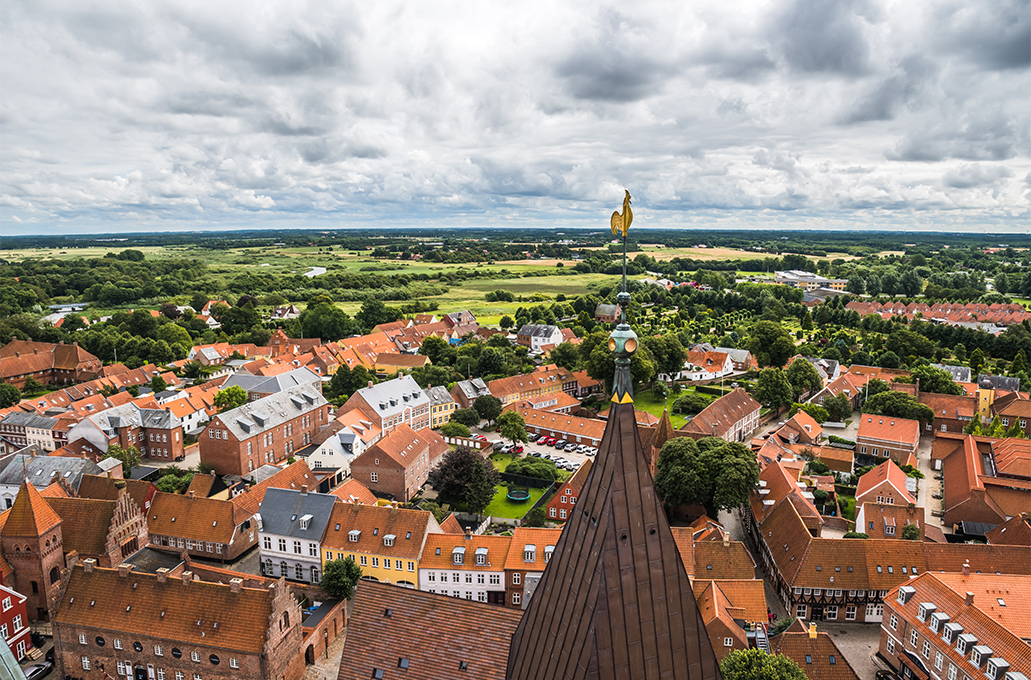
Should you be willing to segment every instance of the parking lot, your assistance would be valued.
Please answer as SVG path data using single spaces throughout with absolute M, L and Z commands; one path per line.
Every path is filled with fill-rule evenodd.
M 523 443 L 524 451 L 519 455 L 524 456 L 531 455 L 531 452 L 540 455 L 546 454 L 552 457 L 560 457 L 570 462 L 574 470 L 580 467 L 586 459 L 593 457 L 585 454 L 574 451 L 570 452 L 557 449 L 552 446 L 545 446 L 536 442 Z M 495 442 L 502 442 L 502 444 L 509 444 L 508 440 L 504 440 L 496 433 L 492 431 L 484 431 L 473 428 L 473 434 L 483 434 L 492 444 Z

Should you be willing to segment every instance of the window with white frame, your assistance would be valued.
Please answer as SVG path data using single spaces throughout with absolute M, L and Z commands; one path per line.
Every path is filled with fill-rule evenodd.
M 929 659 L 930 655 L 930 645 L 929 641 L 925 639 L 922 646 L 922 653 L 924 657 Z
M 519 573 L 513 573 L 512 576 L 512 581 L 513 585 L 519 585 L 521 582 L 521 574 Z
M 513 593 L 512 598 L 512 604 L 515 605 L 520 605 L 521 603 L 521 594 L 519 593 Z
M 200 656 L 199 652 L 195 651 L 191 652 L 191 660 L 194 662 L 200 662 Z
M 162 646 L 158 645 L 154 645 L 154 655 L 157 656 L 163 656 L 163 650 Z
M 939 651 L 936 652 L 934 665 L 937 670 L 941 670 L 943 663 L 943 654 Z
M 807 615 L 807 605 L 796 605 L 796 618 L 804 619 Z
M 371 472 L 370 475 L 370 481 L 374 483 L 378 482 L 378 473 L 376 472 Z
M 892 613 L 889 620 L 889 625 L 892 630 L 897 630 L 897 626 L 898 622 L 897 616 L 893 613 Z
M 831 620 L 836 620 L 837 616 L 838 606 L 829 606 L 825 608 L 825 618 Z
M 895 650 L 895 643 L 894 638 L 888 637 L 886 644 L 886 648 L 889 654 L 894 654 Z
M 725 637 L 724 640 L 724 646 L 727 647 L 732 647 L 733 645 L 733 638 L 729 637 Z
M 81 665 L 83 670 L 91 670 L 90 660 L 88 656 L 83 655 L 81 658 Z
M 845 617 L 846 621 L 854 621 L 856 617 L 857 609 L 856 605 L 847 605 L 846 608 Z
M 956 680 L 957 674 L 957 669 L 954 665 L 950 664 L 948 671 L 948 680 Z
M 235 657 L 231 657 L 229 663 L 230 667 L 234 669 L 238 669 L 239 667 L 239 662 L 237 658 Z
M 911 631 L 910 640 L 910 646 L 916 647 L 918 641 L 919 635 L 918 637 L 918 633 L 915 629 Z

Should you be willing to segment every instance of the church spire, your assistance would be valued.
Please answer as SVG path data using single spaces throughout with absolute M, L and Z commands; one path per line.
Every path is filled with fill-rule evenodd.
M 630 359 L 637 347 L 637 338 L 626 322 L 625 311 L 630 296 L 625 290 L 618 296 L 624 312 L 620 323 L 610 336 L 609 347 L 616 354 L 615 387 L 607 423 L 597 457 L 548 564 L 511 642 L 507 680 L 604 680 L 622 678 L 648 680 L 718 680 L 721 675 L 687 575 L 652 480 L 637 429 L 630 377 Z M 630 210 L 628 192 L 623 216 Z
M 622 231 L 623 249 L 622 276 L 622 290 L 617 296 L 617 302 L 621 310 L 620 322 L 609 336 L 609 348 L 616 356 L 615 363 L 614 388 L 611 401 L 615 403 L 633 403 L 632 377 L 630 367 L 632 355 L 637 351 L 638 338 L 627 322 L 627 309 L 632 298 L 627 290 L 626 275 L 627 247 L 627 233 L 633 218 L 630 208 L 631 196 L 626 190 L 623 213 L 614 212 L 611 219 L 612 230 L 614 234 Z

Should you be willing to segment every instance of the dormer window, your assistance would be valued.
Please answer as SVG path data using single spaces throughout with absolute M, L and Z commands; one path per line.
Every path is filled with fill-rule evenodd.
M 475 553 L 476 565 L 479 566 L 485 566 L 487 563 L 487 557 L 488 549 L 484 547 L 476 549 Z
M 384 546 L 389 547 L 393 546 L 396 536 L 392 534 L 384 535 L 383 542 Z
M 348 532 L 348 540 L 351 542 L 358 542 L 360 538 L 361 530 L 352 530 Z
M 536 562 L 536 546 L 532 544 L 527 544 L 524 548 L 524 562 Z
M 926 602 L 919 604 L 918 614 L 917 616 L 918 620 L 922 622 L 927 620 L 928 616 L 935 612 L 936 607 L 933 603 Z
M 549 563 L 552 555 L 554 551 L 555 546 L 546 546 L 544 552 L 544 557 L 545 563 Z
M 310 522 L 313 516 L 308 513 L 300 518 L 300 530 L 308 530 Z
M 454 547 L 452 554 L 453 560 L 453 564 L 458 565 L 464 564 L 464 557 L 465 547 Z

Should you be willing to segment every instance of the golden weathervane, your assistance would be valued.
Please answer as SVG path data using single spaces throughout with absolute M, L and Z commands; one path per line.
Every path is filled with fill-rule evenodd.
M 618 211 L 614 211 L 611 218 L 611 230 L 614 235 L 621 235 L 625 241 L 627 232 L 633 220 L 633 214 L 630 206 L 631 202 L 631 196 L 627 189 L 625 195 L 622 214 Z

